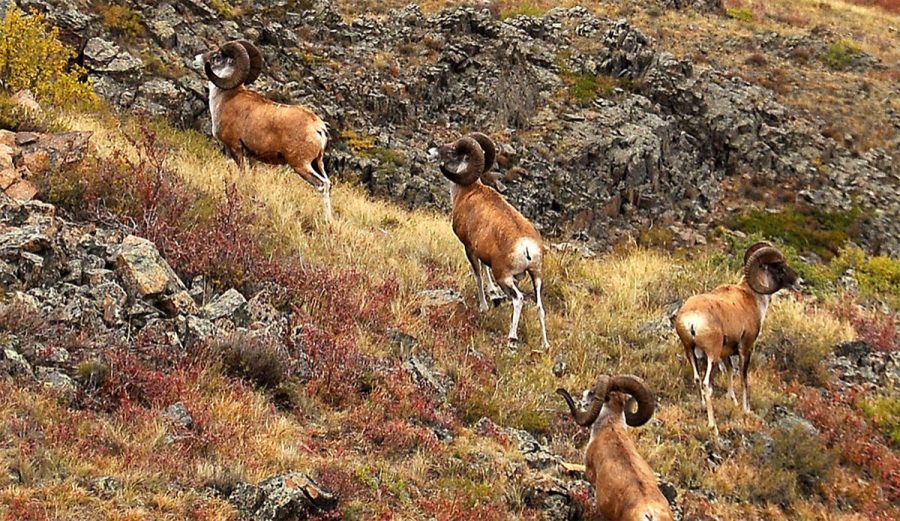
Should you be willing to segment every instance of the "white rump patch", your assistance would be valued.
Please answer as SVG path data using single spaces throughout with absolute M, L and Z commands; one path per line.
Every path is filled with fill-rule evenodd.
M 690 312 L 680 318 L 681 324 L 689 333 L 693 333 L 693 335 L 699 334 L 701 330 L 707 327 L 707 319 L 704 314 L 696 312 Z
M 515 261 L 513 268 L 520 273 L 541 260 L 541 250 L 539 244 L 533 239 L 529 237 L 523 237 L 515 243 L 513 257 Z

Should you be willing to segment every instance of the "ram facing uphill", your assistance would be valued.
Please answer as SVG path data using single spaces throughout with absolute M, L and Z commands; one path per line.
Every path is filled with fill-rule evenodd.
M 248 88 L 260 75 L 263 65 L 261 52 L 248 40 L 235 40 L 195 57 L 195 66 L 203 68 L 209 81 L 209 103 L 213 135 L 223 142 L 229 154 L 240 167 L 247 158 L 269 164 L 282 165 L 286 164 L 322 194 L 325 220 L 329 222 L 332 218 L 330 193 L 331 183 L 324 169 L 324 153 L 328 140 L 328 130 L 325 122 L 309 109 L 300 105 L 288 105 L 277 103 Z
M 541 235 L 532 224 L 494 189 L 481 180 L 488 180 L 487 173 L 496 158 L 496 147 L 485 134 L 474 133 L 429 151 L 430 159 L 439 163 L 442 174 L 452 182 L 452 229 L 463 245 L 475 278 L 479 306 L 482 311 L 488 310 L 483 279 L 485 268 L 490 270 L 494 280 L 513 303 L 513 314 L 508 338 L 511 345 L 518 341 L 518 325 L 524 303 L 524 295 L 516 284 L 516 277 L 527 274 L 532 278 L 542 335 L 542 346 L 548 347 L 544 309 L 541 295 L 544 248 Z
M 750 247 L 744 255 L 743 279 L 736 285 L 722 285 L 709 292 L 689 298 L 675 316 L 674 325 L 692 368 L 694 381 L 700 388 L 703 401 L 706 407 L 709 427 L 718 435 L 718 431 L 712 407 L 711 373 L 717 363 L 722 370 L 731 365 L 730 357 L 740 355 L 743 411 L 750 413 L 748 372 L 753 346 L 760 332 L 773 293 L 788 287 L 800 292 L 803 282 L 797 272 L 789 266 L 783 254 L 768 242 L 759 242 Z M 734 391 L 733 370 L 729 372 L 728 395 L 737 403 Z M 706 359 L 705 375 L 701 381 L 698 364 L 702 358 Z

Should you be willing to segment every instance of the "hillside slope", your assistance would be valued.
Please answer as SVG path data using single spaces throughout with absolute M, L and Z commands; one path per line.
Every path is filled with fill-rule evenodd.
M 44 10 L 62 29 L 61 38 L 75 48 L 101 96 L 120 111 L 146 111 L 180 126 L 208 129 L 205 82 L 191 64 L 195 55 L 226 39 L 245 37 L 259 44 L 267 65 L 255 87 L 279 100 L 309 103 L 333 128 L 327 169 L 344 181 L 363 184 L 372 194 L 414 206 L 447 207 L 441 180 L 425 162 L 426 147 L 468 128 L 487 132 L 504 144 L 498 168 L 510 197 L 549 234 L 590 239 L 597 250 L 650 233 L 651 242 L 690 244 L 719 223 L 730 223 L 746 211 L 746 203 L 808 215 L 818 210 L 854 221 L 851 232 L 831 243 L 804 242 L 803 247 L 829 259 L 849 236 L 872 253 L 900 254 L 898 153 L 898 15 L 839 2 L 795 1 L 733 3 L 728 12 L 674 8 L 715 2 L 586 2 L 488 2 L 444 10 L 455 3 L 284 1 L 261 4 L 198 1 L 148 2 L 129 0 L 110 5 L 82 0 L 21 0 L 21 5 Z M 814 226 L 827 227 L 830 215 L 812 216 Z
M 526 305 L 518 351 L 507 348 L 508 302 L 480 316 L 475 310 L 473 282 L 445 212 L 415 200 L 416 208 L 372 196 L 372 183 L 349 176 L 363 159 L 413 170 L 418 163 L 384 155 L 398 142 L 342 126 L 332 154 L 349 158 L 334 194 L 335 223 L 322 223 L 318 196 L 285 169 L 256 166 L 245 176 L 204 133 L 108 109 L 82 111 L 45 104 L 45 116 L 18 117 L 19 132 L 0 131 L 0 165 L 37 189 L 39 201 L 19 202 L 0 196 L 0 467 L 0 519 L 130 520 L 137 519 L 434 519 L 439 520 L 590 519 L 591 489 L 563 463 L 578 463 L 588 434 L 568 420 L 555 388 L 584 389 L 600 374 L 631 373 L 644 377 L 658 395 L 658 412 L 648 425 L 630 432 L 682 520 L 786 519 L 884 520 L 900 518 L 900 467 L 898 423 L 900 264 L 834 240 L 831 261 L 816 261 L 803 243 L 781 244 L 782 229 L 770 234 L 809 283 L 805 294 L 776 297 L 754 355 L 752 415 L 745 415 L 716 387 L 716 408 L 722 440 L 713 440 L 668 317 L 687 296 L 739 278 L 739 260 L 746 246 L 762 236 L 720 229 L 707 234 L 708 246 L 667 250 L 624 244 L 600 256 L 563 235 L 550 240 L 545 281 L 551 349 L 541 350 L 535 309 Z M 628 95 L 582 110 L 600 119 L 643 102 Z M 436 19 L 497 26 L 488 13 L 455 9 Z M 434 201 L 446 201 L 446 187 L 431 167 L 417 172 Z M 510 196 L 525 197 L 545 179 L 509 180 Z M 553 19 L 522 18 L 517 23 L 540 33 Z M 433 137 L 424 133 L 397 147 L 406 154 Z M 632 112 L 638 120 L 670 125 L 652 110 Z M 453 135 L 470 121 L 462 118 L 433 138 Z M 637 35 L 628 24 L 611 23 L 613 34 Z M 860 159 L 847 149 L 834 155 L 850 162 Z M 394 174 L 372 167 L 390 187 Z M 738 81 L 737 92 L 763 92 Z M 380 122 L 377 133 L 402 128 Z M 707 16 L 677 12 L 660 18 Z M 343 30 L 373 31 L 356 23 Z M 519 199 L 530 216 L 536 209 Z

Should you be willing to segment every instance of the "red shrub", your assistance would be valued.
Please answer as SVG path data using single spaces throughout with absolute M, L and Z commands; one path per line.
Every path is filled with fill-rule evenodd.
M 368 392 L 368 373 L 373 363 L 360 352 L 356 344 L 348 340 L 340 340 L 310 323 L 296 323 L 300 318 L 297 311 L 294 316 L 295 323 L 292 329 L 299 329 L 298 333 L 288 339 L 288 346 L 295 357 L 304 357 L 308 363 L 309 379 L 306 386 L 308 392 L 335 406 L 347 406 L 358 402 L 361 393 Z
M 859 338 L 880 351 L 887 352 L 892 352 L 900 350 L 900 335 L 897 328 L 897 318 L 895 314 L 887 314 L 874 310 L 869 310 L 858 305 L 848 298 L 844 298 L 834 309 L 838 316 L 851 323 Z
M 471 521 L 475 520 L 482 521 L 497 521 L 509 519 L 509 514 L 502 505 L 495 503 L 482 504 L 472 506 L 468 505 L 464 498 L 459 495 L 455 495 L 451 497 L 427 498 L 420 501 L 420 507 L 438 521 Z
M 44 502 L 34 498 L 29 498 L 15 497 L 7 503 L 7 510 L 2 519 L 4 521 L 43 521 L 49 519 L 47 510 L 43 504 Z
M 900 502 L 900 455 L 890 449 L 880 432 L 868 422 L 859 410 L 855 408 L 856 396 L 852 393 L 846 396 L 834 391 L 822 392 L 812 388 L 805 387 L 795 390 L 800 398 L 797 405 L 798 412 L 811 421 L 819 429 L 826 441 L 840 452 L 842 459 L 846 462 L 864 469 L 881 488 L 888 503 Z M 884 513 L 889 507 L 879 498 L 872 504 L 867 506 L 867 513 Z
M 317 471 L 316 480 L 323 489 L 337 496 L 341 503 L 345 503 L 363 493 L 366 489 L 365 484 L 361 482 L 353 475 L 333 465 L 327 465 Z
M 86 405 L 103 410 L 129 409 L 134 406 L 145 407 L 155 407 L 166 406 L 178 400 L 187 382 L 196 377 L 196 369 L 180 356 L 172 354 L 165 354 L 166 350 L 153 350 L 146 357 L 132 350 L 118 349 L 107 353 L 105 358 L 109 368 L 108 375 Z M 185 363 L 183 368 L 175 369 L 175 365 Z
M 900 14 L 900 0 L 849 0 L 853 3 L 866 6 L 872 6 L 880 8 L 886 11 Z

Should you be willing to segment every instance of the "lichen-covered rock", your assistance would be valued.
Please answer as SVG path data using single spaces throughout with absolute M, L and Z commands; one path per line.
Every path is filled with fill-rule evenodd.
M 0 352 L 0 375 L 23 376 L 32 376 L 33 372 L 32 367 L 22 355 L 10 348 L 4 347 Z
M 778 103 L 773 93 L 714 66 L 674 56 L 627 20 L 604 19 L 581 7 L 551 9 L 542 16 L 512 16 L 499 21 L 483 3 L 425 14 L 414 4 L 376 19 L 365 15 L 347 21 L 330 0 L 293 3 L 291 16 L 271 16 L 286 7 L 279 3 L 242 14 L 239 23 L 224 18 L 202 1 L 124 3 L 141 15 L 149 34 L 140 42 L 154 61 L 142 64 L 113 43 L 116 37 L 89 12 L 76 16 L 68 0 L 22 0 L 45 11 L 84 52 L 97 92 L 120 111 L 145 110 L 178 124 L 210 132 L 205 76 L 191 66 L 193 56 L 228 38 L 250 38 L 260 48 L 267 64 L 254 87 L 277 101 L 308 104 L 334 127 L 325 166 L 334 177 L 360 184 L 374 194 L 418 207 L 449 208 L 446 181 L 426 160 L 425 151 L 435 140 L 449 139 L 468 128 L 504 136 L 496 169 L 508 198 L 546 234 L 579 239 L 599 251 L 652 226 L 671 230 L 676 244 L 702 244 L 701 237 L 729 200 L 729 182 L 747 171 L 777 187 L 789 183 L 800 194 L 795 202 L 831 207 L 858 206 L 868 216 L 856 240 L 871 251 L 900 256 L 900 179 L 894 162 L 900 139 L 887 139 L 888 150 L 873 149 L 861 155 L 821 135 L 821 125 Z M 747 48 L 758 46 L 787 58 L 799 51 L 821 58 L 841 37 L 818 27 L 788 37 L 769 32 L 748 36 Z M 656 0 L 659 7 L 723 13 L 722 0 Z M 560 96 L 574 77 L 598 77 L 605 86 L 580 97 Z M 845 66 L 852 69 L 885 67 L 863 51 L 850 49 Z M 373 146 L 354 147 L 350 136 L 361 136 Z M 580 45 L 579 39 L 596 40 L 596 44 Z M 885 112 L 894 111 L 886 99 Z
M 163 414 L 163 418 L 178 426 L 189 429 L 193 426 L 194 421 L 183 402 L 176 402 L 166 409 Z
M 247 302 L 245 297 L 235 289 L 232 288 L 224 293 L 202 308 L 201 315 L 208 320 L 215 321 L 223 318 L 234 319 L 236 314 L 245 306 Z
M 122 244 L 116 260 L 116 268 L 130 294 L 134 297 L 144 297 L 157 296 L 169 291 L 174 292 L 187 290 L 168 264 L 160 255 L 155 246 L 148 240 L 131 235 L 126 237 Z
M 75 388 L 75 383 L 73 379 L 59 369 L 48 367 L 37 367 L 35 370 L 35 378 L 41 383 L 58 391 L 73 391 Z
M 143 65 L 140 59 L 136 58 L 126 51 L 122 50 L 116 44 L 98 37 L 89 39 L 84 49 L 85 65 L 91 71 L 115 75 L 120 74 L 138 74 Z
M 229 500 L 238 510 L 244 518 L 253 521 L 273 521 L 304 520 L 312 515 L 333 510 L 337 505 L 338 498 L 320 488 L 318 484 L 305 474 L 297 472 L 290 473 L 269 478 L 255 486 L 244 483 L 238 485 L 230 495 Z

